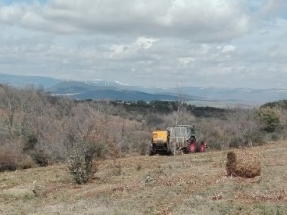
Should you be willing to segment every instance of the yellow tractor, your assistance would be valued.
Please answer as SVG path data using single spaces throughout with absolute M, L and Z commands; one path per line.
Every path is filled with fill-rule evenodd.
M 150 147 L 149 154 L 150 156 L 156 154 L 169 154 L 174 155 L 178 152 L 190 153 L 199 152 L 205 152 L 205 151 L 207 147 L 204 141 L 196 142 L 195 131 L 194 126 L 188 125 L 176 125 L 178 126 L 169 127 L 165 130 L 156 130 L 152 132 L 152 139 Z

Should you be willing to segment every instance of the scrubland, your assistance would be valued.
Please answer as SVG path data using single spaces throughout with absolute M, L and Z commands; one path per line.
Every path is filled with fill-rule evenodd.
M 156 214 L 160 215 L 175 214 L 235 214 L 271 214 L 287 214 L 287 142 L 278 142 L 256 147 L 249 147 L 236 150 L 245 150 L 260 155 L 261 175 L 253 178 L 228 177 L 226 171 L 226 158 L 227 150 L 171 156 L 135 156 L 106 160 L 101 163 L 98 171 L 87 184 L 77 185 L 72 182 L 65 164 L 0 173 L 0 213 L 9 215 L 16 214 L 66 214 L 100 214 L 104 215 L 117 214 Z
M 279 101 L 248 109 L 234 108 L 221 109 L 209 107 L 197 107 L 187 104 L 182 100 L 177 102 L 167 101 L 136 102 L 110 101 L 78 101 L 65 97 L 55 97 L 44 91 L 31 86 L 24 89 L 19 89 L 0 84 L 0 215 L 32 214 L 96 214 L 103 215 L 156 214 L 160 215 L 187 214 L 207 214 L 222 215 L 253 214 L 276 215 L 287 214 L 287 141 L 287 100 Z M 163 129 L 177 124 L 195 125 L 197 139 L 205 141 L 209 148 L 206 153 L 185 154 L 173 156 L 147 156 L 153 129 Z M 231 174 L 226 171 L 227 155 L 231 149 L 239 155 L 246 152 L 256 155 L 256 166 L 246 164 L 254 164 L 254 159 L 247 159 Z M 249 178 L 237 177 L 237 175 L 245 176 L 248 171 L 248 176 L 260 174 L 259 176 Z M 252 171 L 243 170 L 248 166 L 254 166 Z

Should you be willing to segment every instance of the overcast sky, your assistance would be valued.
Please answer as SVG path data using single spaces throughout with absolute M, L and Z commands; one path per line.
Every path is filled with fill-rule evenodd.
M 20 75 L 37 75 L 72 80 L 86 80 L 103 79 L 109 81 L 115 80 L 132 85 L 170 87 L 179 86 L 269 88 L 287 88 L 287 0 L 281 0 L 37 0 L 0 0 L 0 73 L 6 73 Z

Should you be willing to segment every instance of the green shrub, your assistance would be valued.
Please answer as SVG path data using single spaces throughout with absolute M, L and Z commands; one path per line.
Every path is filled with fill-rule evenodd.
M 78 184 L 83 184 L 88 182 L 98 170 L 98 167 L 101 159 L 105 158 L 107 151 L 104 144 L 98 144 L 94 142 L 84 142 L 80 143 L 80 141 L 70 154 L 68 158 L 68 168 L 74 182 Z
M 95 169 L 93 172 L 92 167 L 93 167 L 92 163 L 92 159 L 88 159 L 83 155 L 81 155 L 76 153 L 72 155 L 71 155 L 68 160 L 68 165 L 69 171 L 72 176 L 75 183 L 80 184 L 87 183 L 92 176 L 96 171 Z
M 259 120 L 262 122 L 264 130 L 271 133 L 280 128 L 282 123 L 281 122 L 281 117 L 282 119 L 281 112 L 276 108 L 267 107 L 263 108 L 260 108 L 258 111 Z

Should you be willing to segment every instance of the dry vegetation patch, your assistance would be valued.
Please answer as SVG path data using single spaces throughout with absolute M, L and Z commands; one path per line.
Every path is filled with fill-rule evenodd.
M 54 166 L 0 173 L 0 213 L 9 214 L 110 214 L 230 214 L 286 214 L 287 188 L 286 182 L 287 178 L 287 163 L 277 161 L 287 159 L 287 154 L 282 153 L 282 148 L 286 149 L 286 143 L 282 142 L 271 146 L 250 148 L 248 153 L 253 154 L 260 153 L 261 157 L 261 175 L 253 178 L 227 177 L 226 170 L 226 156 L 229 151 L 211 152 L 206 153 L 172 156 L 141 156 L 115 159 L 102 162 L 99 169 L 90 182 L 84 185 L 76 185 L 72 183 L 65 165 Z M 31 197 L 19 191 L 16 199 L 12 191 L 22 188 L 29 190 Z
M 245 149 L 246 150 L 229 151 L 227 154 L 227 160 L 226 167 L 227 175 L 230 176 L 237 176 L 246 178 L 250 178 L 258 176 L 261 174 L 261 167 L 260 158 L 258 154 L 259 153 L 252 153 Z

